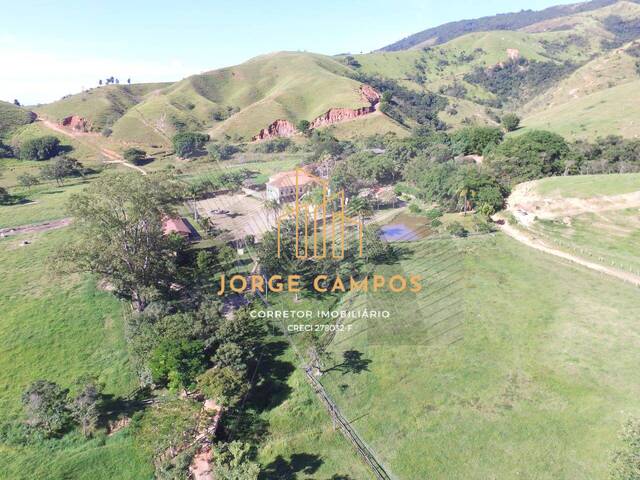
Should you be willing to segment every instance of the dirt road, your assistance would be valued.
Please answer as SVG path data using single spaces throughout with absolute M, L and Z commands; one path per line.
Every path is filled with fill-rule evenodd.
M 528 229 L 534 222 L 536 218 L 550 219 L 578 215 L 584 213 L 592 213 L 636 207 L 640 207 L 640 192 L 609 196 L 602 196 L 584 199 L 576 198 L 544 198 L 538 195 L 535 189 L 535 182 L 528 182 L 517 185 L 507 201 L 507 212 L 512 214 L 518 223 L 518 227 L 509 224 L 504 215 L 498 214 L 493 218 L 505 222 L 497 225 L 501 231 L 527 246 L 583 266 L 592 270 L 617 278 L 633 285 L 640 286 L 640 276 L 635 274 L 600 264 L 566 252 L 549 245 Z
M 632 273 L 605 266 L 568 253 L 550 246 L 540 239 L 523 232 L 517 228 L 506 223 L 503 225 L 499 225 L 500 230 L 511 237 L 527 246 L 546 253 L 556 256 L 599 272 L 619 279 L 640 287 L 640 276 L 636 275 Z
M 22 234 L 39 233 L 55 229 L 64 228 L 72 223 L 72 218 L 63 218 L 63 219 L 41 223 L 25 225 L 21 226 L 4 228 L 0 229 L 0 238 L 2 238 Z
M 36 121 L 40 121 L 48 128 L 59 133 L 75 140 L 87 146 L 92 149 L 97 150 L 105 157 L 109 159 L 104 161 L 103 163 L 110 164 L 119 164 L 139 172 L 144 175 L 148 173 L 142 168 L 125 161 L 121 155 L 114 151 L 95 144 L 90 140 L 95 138 L 96 134 L 74 131 L 63 127 L 56 123 L 38 116 Z

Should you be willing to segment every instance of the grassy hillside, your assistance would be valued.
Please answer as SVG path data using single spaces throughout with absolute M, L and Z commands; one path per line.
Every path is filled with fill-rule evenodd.
M 578 198 L 587 198 L 606 195 L 617 195 L 640 191 L 640 173 L 623 174 L 587 175 L 560 177 L 551 177 L 539 180 L 534 183 L 534 189 L 536 193 L 546 198 L 552 199 L 573 197 Z
M 94 88 L 78 94 L 67 96 L 60 100 L 49 104 L 37 107 L 36 111 L 58 122 L 64 118 L 73 115 L 77 115 L 88 120 L 91 129 L 98 132 L 111 126 L 133 106 L 139 103 L 149 93 L 166 87 L 171 84 L 163 83 L 150 83 L 146 84 L 122 85 L 111 85 Z
M 550 130 L 570 138 L 590 138 L 612 134 L 635 138 L 640 134 L 640 100 L 635 94 L 640 86 L 640 79 L 631 82 L 605 89 L 565 103 L 545 109 L 524 118 L 521 131 L 528 129 L 541 129 Z
M 570 5 L 552 7 L 539 11 L 523 10 L 519 12 L 502 14 L 471 20 L 463 20 L 449 23 L 414 34 L 386 47 L 381 48 L 382 51 L 393 51 L 414 49 L 446 42 L 464 34 L 481 31 L 498 30 L 517 30 L 531 25 L 580 12 L 588 11 L 612 4 L 616 0 L 594 0 Z
M 286 119 L 295 123 L 304 119 L 310 121 L 333 107 L 355 108 L 368 105 L 359 94 L 359 83 L 347 77 L 352 73 L 346 66 L 329 57 L 314 54 L 291 52 L 281 52 L 255 58 L 243 64 L 190 77 L 150 96 L 130 111 L 114 125 L 114 137 L 124 140 L 138 140 L 145 135 L 170 137 L 177 131 L 184 129 L 207 130 L 215 139 L 229 136 L 238 140 L 249 140 L 261 130 L 277 119 Z
M 23 108 L 7 102 L 0 101 L 0 139 L 6 138 L 16 129 L 21 126 L 31 123 L 33 120 L 33 115 L 27 110 Z

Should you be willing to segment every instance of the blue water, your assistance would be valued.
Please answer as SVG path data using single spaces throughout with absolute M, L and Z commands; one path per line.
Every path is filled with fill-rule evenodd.
M 391 225 L 386 225 L 380 228 L 381 232 L 380 236 L 383 240 L 388 242 L 407 241 L 414 241 L 420 238 L 418 234 L 415 231 L 403 224 L 389 224 Z

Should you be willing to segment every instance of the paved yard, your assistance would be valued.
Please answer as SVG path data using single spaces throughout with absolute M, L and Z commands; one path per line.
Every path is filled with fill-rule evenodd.
M 275 225 L 273 212 L 265 210 L 262 200 L 242 193 L 232 195 L 226 194 L 196 202 L 196 207 L 200 215 L 210 217 L 219 228 L 228 232 L 229 239 L 240 239 L 249 234 L 253 235 L 258 239 Z

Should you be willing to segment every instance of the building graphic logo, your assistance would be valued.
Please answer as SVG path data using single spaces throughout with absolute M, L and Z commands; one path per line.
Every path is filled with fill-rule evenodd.
M 297 168 L 295 172 L 294 208 L 288 207 L 277 219 L 277 254 L 280 258 L 282 254 L 282 225 L 284 221 L 291 220 L 295 223 L 295 259 L 344 259 L 346 242 L 349 238 L 349 233 L 357 230 L 359 256 L 363 257 L 363 238 L 364 224 L 361 218 L 347 216 L 345 212 L 346 204 L 344 190 L 332 195 L 330 189 L 328 181 Z M 318 204 L 310 202 L 309 196 L 313 193 L 309 187 L 309 183 L 300 180 L 310 178 L 321 190 L 321 200 Z M 327 245 L 330 240 L 330 249 Z

